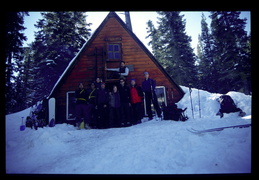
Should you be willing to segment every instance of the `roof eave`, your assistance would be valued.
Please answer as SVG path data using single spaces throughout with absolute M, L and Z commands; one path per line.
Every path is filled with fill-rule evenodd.
M 62 74 L 52 89 L 48 97 L 47 97 L 48 99 L 52 97 L 54 94 L 56 90 L 60 85 L 59 84 L 65 77 L 68 71 L 69 72 L 73 68 L 79 59 L 82 51 L 86 48 L 88 47 L 98 34 L 99 32 L 107 21 L 108 21 L 109 17 L 116 15 L 114 12 L 110 12 L 103 21 L 100 25 L 89 38 L 90 39 L 86 42 L 85 43 L 76 55 L 70 62 L 67 67 Z

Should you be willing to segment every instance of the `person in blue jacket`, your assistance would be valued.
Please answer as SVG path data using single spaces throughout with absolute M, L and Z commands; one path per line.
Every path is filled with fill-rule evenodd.
M 153 118 L 151 107 L 151 103 L 153 103 L 154 107 L 158 117 L 161 117 L 161 110 L 158 103 L 157 97 L 155 92 L 156 84 L 155 80 L 149 78 L 149 74 L 148 72 L 144 72 L 144 76 L 145 78 L 143 82 L 142 83 L 142 90 L 143 90 L 145 94 L 146 108 L 149 119 L 150 120 L 154 119 Z

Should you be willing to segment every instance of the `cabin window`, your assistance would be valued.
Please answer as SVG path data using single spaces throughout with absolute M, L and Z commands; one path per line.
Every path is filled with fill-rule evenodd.
M 120 44 L 108 44 L 108 50 L 107 48 L 108 54 L 108 59 L 111 60 L 120 60 L 121 58 L 121 49 Z

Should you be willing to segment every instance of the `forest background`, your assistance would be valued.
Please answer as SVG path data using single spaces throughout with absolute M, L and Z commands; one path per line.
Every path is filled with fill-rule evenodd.
M 186 34 L 186 21 L 179 11 L 158 11 L 158 27 L 150 20 L 146 23 L 148 36 L 146 38 L 150 39 L 149 44 L 155 57 L 179 85 L 194 87 L 212 92 L 225 93 L 229 91 L 237 91 L 252 95 L 251 78 L 251 33 L 249 34 L 244 30 L 248 19 L 240 17 L 240 12 L 236 11 L 212 11 L 209 16 L 211 24 L 207 23 L 206 18 L 203 13 L 200 25 L 201 29 L 197 46 L 195 53 L 191 45 L 191 37 Z M 5 105 L 6 114 L 22 110 L 31 106 L 48 95 L 59 77 L 70 62 L 82 46 L 89 38 L 91 34 L 91 22 L 86 22 L 87 13 L 81 12 L 46 12 L 42 13 L 42 19 L 39 19 L 35 25 L 37 29 L 34 35 L 36 39 L 26 47 L 21 46 L 27 38 L 23 32 L 25 30 L 24 23 L 24 17 L 28 16 L 28 12 L 10 12 L 5 14 Z

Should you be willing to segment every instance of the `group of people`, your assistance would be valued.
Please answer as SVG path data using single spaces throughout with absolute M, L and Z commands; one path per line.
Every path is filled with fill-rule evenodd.
M 130 82 L 130 86 L 127 86 L 124 78 L 123 77 L 119 79 L 119 85 L 113 85 L 111 92 L 107 91 L 105 82 L 102 82 L 100 78 L 97 78 L 96 81 L 91 83 L 91 89 L 85 89 L 83 83 L 79 83 L 79 88 L 76 92 L 76 125 L 79 130 L 82 122 L 84 122 L 84 129 L 95 128 L 100 128 L 123 127 L 128 126 L 140 123 L 144 115 L 143 101 L 145 98 L 146 104 L 146 108 L 149 120 L 153 120 L 153 116 L 151 108 L 151 103 L 153 103 L 155 109 L 158 117 L 161 117 L 161 109 L 160 109 L 155 91 L 156 84 L 155 80 L 149 78 L 149 73 L 145 71 L 144 75 L 145 79 L 142 83 L 142 87 L 136 84 L 136 80 L 131 78 Z

